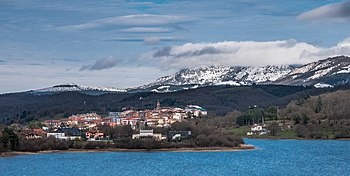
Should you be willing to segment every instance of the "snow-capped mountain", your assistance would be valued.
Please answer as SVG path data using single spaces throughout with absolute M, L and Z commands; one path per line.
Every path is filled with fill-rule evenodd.
M 31 93 L 38 94 L 52 93 L 67 92 L 74 92 L 72 91 L 88 93 L 94 94 L 100 92 L 100 93 L 105 92 L 103 93 L 114 92 L 128 92 L 124 89 L 113 88 L 99 87 L 92 87 L 80 85 L 72 83 L 70 84 L 66 84 L 58 85 L 51 87 L 40 89 L 30 91 Z
M 166 85 L 169 92 L 170 85 L 174 86 L 195 85 L 199 86 L 214 85 L 250 85 L 254 83 L 259 84 L 273 84 L 296 85 L 315 85 L 315 87 L 329 87 L 337 85 L 347 84 L 350 77 L 350 57 L 344 56 L 339 56 L 315 62 L 298 67 L 288 65 L 276 66 L 268 66 L 256 67 L 250 66 L 246 67 L 236 66 L 212 66 L 193 69 L 184 69 L 172 75 L 162 77 L 151 83 L 139 88 L 144 88 L 157 87 L 164 88 Z M 152 90 L 158 90 L 157 88 Z
M 296 68 L 285 77 L 278 80 L 274 83 L 292 85 L 316 85 L 315 88 L 319 85 L 324 85 L 322 86 L 328 85 L 332 86 L 333 85 L 339 85 L 348 84 L 348 80 L 350 79 L 350 57 L 342 56 L 330 58 L 307 64 L 303 66 Z
M 126 93 L 147 92 L 155 92 L 160 93 L 171 92 L 194 89 L 205 86 L 224 85 L 232 85 L 237 86 L 257 84 L 299 85 L 311 85 L 317 88 L 330 88 L 339 85 L 350 84 L 350 57 L 344 56 L 338 56 L 336 57 L 330 58 L 311 63 L 298 67 L 289 65 L 275 66 L 267 66 L 257 67 L 249 66 L 245 67 L 241 66 L 211 66 L 192 69 L 184 69 L 174 74 L 162 77 L 149 84 L 135 88 L 123 89 L 99 87 L 92 87 L 73 84 L 69 84 L 57 85 L 52 87 L 30 91 L 31 93 L 38 94 L 45 94 L 74 91 L 95 95 L 114 92 Z
M 162 77 L 152 83 L 147 85 L 146 87 L 150 86 L 163 85 L 185 85 L 189 84 L 208 85 L 223 84 L 246 85 L 254 83 L 263 83 L 272 82 L 276 80 L 285 76 L 293 70 L 292 66 L 285 65 L 283 66 L 275 66 L 253 67 L 243 67 L 235 66 L 231 67 L 225 66 L 215 66 L 203 67 L 195 69 L 185 69 L 178 72 L 172 75 Z

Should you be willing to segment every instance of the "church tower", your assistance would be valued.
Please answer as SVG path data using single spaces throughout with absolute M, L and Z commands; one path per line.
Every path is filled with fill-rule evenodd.
M 159 110 L 161 108 L 160 103 L 160 101 L 158 100 L 156 105 L 156 109 Z

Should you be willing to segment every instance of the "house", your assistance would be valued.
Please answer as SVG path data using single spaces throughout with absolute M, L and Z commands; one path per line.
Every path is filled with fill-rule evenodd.
M 254 124 L 251 128 L 250 132 L 247 132 L 247 135 L 250 136 L 254 134 L 258 135 L 262 135 L 266 134 L 267 130 L 266 132 L 266 128 L 265 124 L 263 125 Z
M 103 118 L 101 124 L 102 125 L 108 125 L 112 122 L 112 118 L 110 118 L 106 117 L 108 118 Z
M 47 137 L 52 136 L 58 139 L 67 140 L 72 140 L 81 139 L 81 133 L 79 129 L 77 128 L 61 128 L 56 131 L 54 132 L 49 132 L 45 135 L 47 135 Z
M 252 132 L 259 132 L 263 130 L 263 127 L 259 125 L 256 124 L 252 126 L 251 129 Z
M 168 134 L 168 140 L 179 140 L 189 138 L 191 137 L 192 133 L 191 131 L 169 131 Z
M 36 139 L 41 138 L 45 136 L 46 136 L 46 132 L 43 129 L 39 128 L 37 129 L 26 129 L 22 131 L 22 133 L 26 139 Z
M 109 112 L 109 117 L 114 118 L 120 118 L 121 116 L 121 112 Z
M 165 139 L 162 136 L 162 134 L 154 133 L 153 134 L 153 129 L 151 130 L 140 130 L 139 134 L 134 134 L 132 135 L 132 139 L 148 138 L 152 138 L 159 141 Z
M 207 110 L 197 105 L 187 105 L 185 109 L 186 113 L 189 113 L 194 117 L 206 116 L 207 114 Z
M 61 124 L 60 120 L 45 120 L 43 123 L 44 125 L 50 128 L 58 128 L 60 125 Z
M 90 131 L 86 132 L 86 137 L 88 141 L 91 141 L 100 140 L 104 138 L 104 133 L 103 133 L 98 130 L 94 131 Z
M 81 136 L 82 133 L 80 132 L 79 128 L 74 127 L 72 128 L 60 128 L 58 131 L 58 132 L 65 133 L 66 136 Z
M 138 128 L 140 120 L 141 119 L 135 116 L 132 116 L 130 117 L 121 118 L 121 123 L 119 124 L 124 125 L 129 125 L 133 128 L 131 129 L 135 129 Z
M 61 139 L 66 138 L 65 133 L 59 132 L 49 132 L 48 134 L 47 132 L 47 137 L 53 136 L 54 137 L 58 139 Z
M 66 136 L 65 133 L 57 132 L 49 132 L 51 133 L 47 133 L 47 137 L 53 136 L 54 137 L 58 139 L 65 140 L 72 140 L 81 139 L 81 137 L 79 136 Z
M 125 111 L 124 111 L 120 113 L 120 117 L 138 117 L 138 112 L 134 110 L 127 110 Z

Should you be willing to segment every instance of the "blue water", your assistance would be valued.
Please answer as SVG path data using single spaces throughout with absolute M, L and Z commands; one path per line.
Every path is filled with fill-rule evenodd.
M 300 140 L 251 140 L 247 139 L 245 143 L 252 144 L 262 150 L 231 152 L 119 152 L 85 153 L 71 153 L 31 155 L 24 155 L 6 158 L 0 158 L 0 175 L 22 176 L 43 175 L 69 176 L 74 175 L 125 175 L 129 176 L 136 175 L 211 175 L 319 175 L 350 175 L 350 141 Z

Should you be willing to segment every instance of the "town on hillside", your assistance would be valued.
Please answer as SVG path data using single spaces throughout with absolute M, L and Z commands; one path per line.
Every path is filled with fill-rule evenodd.
M 41 122 L 40 128 L 37 126 L 33 128 L 29 128 L 23 127 L 22 134 L 27 139 L 33 139 L 53 136 L 54 138 L 64 140 L 76 140 L 99 141 L 103 141 L 110 140 L 110 136 L 104 133 L 100 128 L 104 126 L 112 127 L 121 126 L 130 126 L 133 130 L 137 130 L 141 133 L 132 135 L 133 139 L 145 137 L 150 137 L 159 140 L 170 138 L 184 137 L 192 135 L 190 131 L 182 132 L 169 132 L 168 136 L 163 136 L 160 134 L 153 133 L 151 128 L 162 127 L 170 127 L 172 123 L 187 121 L 187 119 L 203 117 L 207 115 L 207 110 L 197 105 L 188 105 L 184 108 L 174 107 L 162 107 L 158 100 L 154 109 L 137 110 L 124 108 L 122 112 L 109 112 L 108 117 L 103 117 L 95 113 L 78 114 L 72 115 L 70 117 L 57 120 L 45 120 Z

